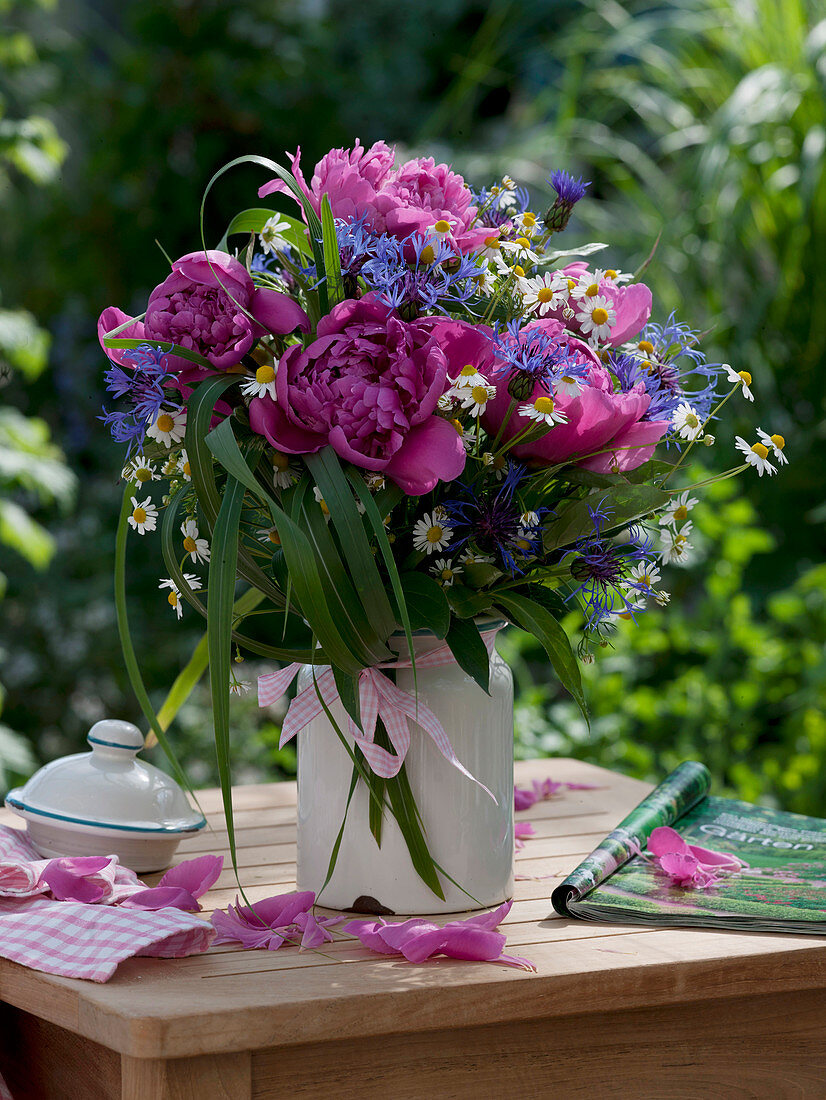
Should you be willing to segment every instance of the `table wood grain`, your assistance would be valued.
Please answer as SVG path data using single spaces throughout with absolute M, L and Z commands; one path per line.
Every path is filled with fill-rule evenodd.
M 105 985 L 45 975 L 0 958 L 0 1066 L 16 1100 L 225 1100 L 300 1097 L 469 1098 L 517 1091 L 532 1098 L 556 1095 L 630 1097 L 826 1097 L 826 938 L 598 925 L 560 918 L 550 909 L 549 892 L 651 788 L 646 784 L 573 760 L 555 759 L 517 763 L 517 782 L 540 778 L 596 784 L 593 790 L 565 791 L 517 816 L 532 823 L 537 834 L 517 855 L 516 901 L 504 925 L 509 951 L 532 959 L 538 973 L 443 959 L 416 965 L 370 953 L 353 940 L 339 941 L 319 951 L 241 951 L 225 945 L 183 960 L 129 959 Z M 234 791 L 241 882 L 252 901 L 295 887 L 295 784 L 241 786 Z M 219 791 L 198 792 L 209 828 L 180 847 L 178 860 L 208 851 L 228 854 Z M 227 868 L 204 900 L 206 914 L 235 900 L 237 885 L 227 857 Z

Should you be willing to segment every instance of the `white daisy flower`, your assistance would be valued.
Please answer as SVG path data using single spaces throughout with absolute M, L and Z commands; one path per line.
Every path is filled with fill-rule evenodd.
M 663 607 L 667 606 L 671 599 L 671 595 L 668 591 L 660 589 L 654 592 L 654 597 L 655 601 L 659 606 Z
M 585 387 L 584 383 L 579 379 L 573 376 L 564 375 L 555 382 L 555 391 L 557 396 L 561 395 L 573 397 L 578 397 Z
M 673 413 L 671 427 L 681 438 L 692 441 L 697 440 L 703 433 L 703 423 L 698 413 L 686 402 L 681 402 Z
M 750 446 L 742 437 L 736 437 L 735 441 L 737 447 L 744 455 L 747 464 L 756 467 L 761 478 L 764 472 L 773 475 L 776 471 L 775 467 L 768 461 L 768 457 L 771 452 L 768 446 L 760 441 Z
M 313 494 L 315 499 L 320 506 L 323 514 L 329 524 L 331 517 L 329 509 L 325 501 L 319 488 L 316 485 L 313 489 Z
M 277 366 L 266 364 L 257 368 L 254 378 L 250 378 L 241 385 L 241 392 L 250 397 L 262 397 L 268 395 L 275 401 L 275 379 Z
M 148 436 L 168 447 L 183 440 L 186 426 L 186 410 L 161 411 L 153 423 L 145 430 Z
M 281 215 L 276 213 L 265 223 L 259 235 L 260 244 L 265 253 L 273 253 L 286 250 L 290 245 L 283 235 L 291 229 L 289 224 Z
M 575 314 L 582 333 L 588 337 L 589 343 L 610 340 L 611 329 L 616 320 L 616 311 L 606 297 L 597 296 L 595 297 L 585 297 L 580 300 Z
M 494 560 L 492 556 L 476 552 L 469 550 L 465 550 L 460 556 L 459 561 L 464 565 L 487 564 L 491 564 Z
M 785 439 L 782 435 L 776 434 L 770 435 L 758 427 L 756 430 L 761 441 L 772 453 L 778 464 L 783 465 L 788 464 L 788 460 L 784 453 L 785 443 Z
M 175 612 L 178 619 L 182 618 L 183 607 L 180 590 L 172 578 L 161 579 L 159 585 L 159 589 L 170 589 L 167 601 Z M 199 590 L 202 586 L 200 579 L 195 574 L 184 573 L 183 575 L 189 586 L 194 591 Z
M 580 301 L 590 298 L 600 297 L 600 284 L 605 274 L 600 269 L 593 272 L 585 272 L 574 279 L 568 279 L 570 297 L 575 300 Z
M 160 476 L 156 471 L 154 464 L 143 455 L 138 453 L 124 468 L 121 475 L 123 480 L 136 482 L 141 485 L 154 480 L 159 480 Z
M 474 278 L 480 294 L 485 297 L 489 297 L 494 293 L 495 287 L 495 282 L 491 275 L 489 268 L 486 267 L 478 273 Z
M 273 448 L 269 453 L 269 457 L 273 470 L 273 484 L 275 488 L 287 488 L 293 484 L 296 479 L 296 474 L 290 463 L 290 456 Z
M 210 552 L 208 542 L 205 538 L 200 538 L 196 521 L 189 517 L 181 526 L 181 531 L 184 536 L 183 543 L 184 549 L 189 555 L 192 562 L 208 562 L 210 558 Z
M 268 528 L 257 529 L 258 540 L 263 543 L 278 547 L 282 544 L 276 526 L 272 526 Z
M 365 482 L 369 491 L 375 493 L 385 488 L 386 482 L 385 476 L 380 473 L 373 472 L 365 474 Z
M 632 621 L 636 622 L 636 616 L 646 610 L 647 600 L 642 597 L 638 597 L 609 611 L 605 618 L 609 622 L 615 623 L 619 621 Z
M 435 222 L 430 231 L 438 240 L 443 241 L 451 235 L 453 227 L 450 221 L 443 217 Z
M 157 508 L 152 504 L 150 496 L 140 503 L 132 496 L 131 501 L 133 508 L 133 512 L 128 518 L 129 525 L 141 535 L 156 529 L 158 513 Z
M 233 680 L 229 686 L 229 692 L 234 695 L 241 696 L 250 690 L 251 685 L 251 681 L 243 681 Z
M 530 211 L 526 211 L 513 217 L 513 224 L 527 236 L 531 236 L 542 229 L 542 222 L 537 218 L 536 214 Z
M 620 272 L 613 269 L 607 269 L 601 273 L 602 277 L 602 280 L 608 280 L 616 284 L 621 284 L 631 281 L 633 275 Z
M 672 528 L 665 528 L 661 533 L 661 547 L 660 560 L 662 564 L 686 564 L 689 556 L 688 552 L 693 548 L 687 536 L 692 526 L 689 522 L 678 532 Z
M 637 563 L 630 569 L 627 577 L 624 583 L 625 587 L 635 588 L 640 587 L 650 591 L 657 584 L 660 579 L 660 570 L 654 562 L 641 561 Z
M 450 379 L 451 384 L 458 390 L 469 387 L 478 386 L 484 386 L 488 384 L 486 379 L 473 364 L 468 363 L 463 366 L 456 377 Z
M 487 383 L 461 389 L 457 394 L 460 399 L 461 407 L 470 410 L 470 416 L 479 417 L 484 413 L 487 403 L 496 395 L 496 387 Z
M 729 363 L 721 364 L 725 370 L 728 381 L 742 386 L 743 394 L 746 399 L 753 402 L 754 397 L 750 387 L 752 383 L 752 375 L 746 370 L 736 372 Z
M 538 514 L 536 511 L 531 510 L 524 513 L 520 516 L 520 525 L 523 530 L 529 531 L 538 526 L 540 521 Z
M 184 448 L 181 452 L 175 471 L 181 474 L 185 481 L 191 481 L 191 469 L 186 450 Z
M 440 396 L 437 402 L 437 407 L 439 411 L 446 412 L 450 412 L 456 402 L 455 389 L 451 389 L 451 390 Z
M 454 582 L 455 577 L 463 572 L 461 565 L 454 565 L 451 559 L 442 558 L 436 560 L 430 570 L 443 588 L 451 587 Z
M 495 455 L 489 452 L 484 452 L 482 456 L 483 465 L 493 468 L 494 475 L 497 480 L 503 480 L 507 471 L 507 459 L 505 455 Z
M 500 242 L 500 247 L 501 251 L 512 256 L 518 260 L 521 265 L 527 264 L 530 265 L 536 264 L 539 260 L 539 255 L 530 248 L 531 242 L 525 237 L 520 237 L 513 240 L 504 240 Z
M 518 407 L 518 414 L 538 423 L 543 423 L 551 427 L 556 423 L 567 423 L 568 419 L 566 415 L 556 410 L 554 400 L 549 396 L 543 395 L 538 397 L 531 403 L 527 403 Z
M 687 518 L 690 511 L 698 502 L 697 498 L 689 497 L 689 491 L 685 491 L 671 501 L 667 507 L 664 513 L 659 519 L 659 524 L 673 527 L 684 522 Z
M 423 551 L 429 554 L 443 550 L 447 547 L 453 536 L 452 528 L 445 522 L 446 516 L 434 513 L 426 513 L 415 525 L 412 532 L 414 548 L 418 551 Z
M 544 316 L 548 313 L 561 307 L 567 300 L 568 294 L 567 279 L 559 272 L 546 272 L 545 274 L 527 281 L 528 290 L 523 299 L 525 308 L 533 310 L 540 316 Z
M 501 249 L 502 243 L 500 237 L 499 230 L 494 230 L 489 237 L 484 238 L 484 246 L 480 251 L 480 255 L 482 259 L 495 261 L 501 259 Z

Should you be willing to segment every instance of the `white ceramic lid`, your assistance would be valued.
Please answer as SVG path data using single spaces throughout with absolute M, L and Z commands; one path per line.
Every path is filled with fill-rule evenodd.
M 162 770 L 135 758 L 145 743 L 140 730 L 129 722 L 107 719 L 94 724 L 87 738 L 93 752 L 70 755 L 49 763 L 33 775 L 23 787 L 10 791 L 5 800 L 8 807 L 24 814 L 95 827 L 144 833 L 169 834 L 189 832 L 202 828 L 206 823 L 202 814 L 193 810 L 180 786 Z

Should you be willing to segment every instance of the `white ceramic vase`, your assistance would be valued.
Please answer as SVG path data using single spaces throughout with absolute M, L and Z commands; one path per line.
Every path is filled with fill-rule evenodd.
M 385 810 L 381 848 L 373 838 L 368 821 L 369 796 L 363 782 L 359 782 L 352 798 L 333 876 L 319 897 L 319 903 L 332 908 L 400 914 L 450 913 L 497 905 L 513 895 L 513 683 L 510 668 L 491 645 L 489 696 L 454 662 L 435 668 L 417 668 L 419 699 L 437 715 L 461 763 L 494 794 L 496 801 L 449 763 L 428 735 L 411 721 L 411 745 L 406 758 L 406 770 L 424 825 L 430 855 L 459 885 L 443 879 L 445 901 L 440 900 L 419 877 L 413 866 L 402 834 L 392 815 Z M 327 874 L 331 853 L 343 819 L 354 765 L 323 713 L 298 734 L 298 889 L 319 892 Z M 445 645 L 426 630 L 413 635 L 418 657 Z M 414 691 L 411 669 L 396 671 L 397 686 L 412 695 Z M 346 729 L 346 716 L 340 702 L 330 709 L 341 729 Z M 481 624 L 491 642 L 502 622 Z M 404 639 L 393 638 L 390 647 L 407 652 Z M 311 682 L 308 668 L 300 674 L 299 688 Z

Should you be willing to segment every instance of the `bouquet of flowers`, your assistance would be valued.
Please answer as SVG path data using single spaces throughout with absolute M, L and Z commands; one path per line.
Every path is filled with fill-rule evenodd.
M 403 631 L 416 674 L 411 632 L 425 628 L 443 640 L 460 667 L 487 689 L 488 654 L 477 623 L 491 614 L 530 632 L 541 642 L 561 683 L 585 709 L 578 665 L 622 617 L 633 619 L 668 601 L 662 570 L 690 558 L 694 485 L 678 484 L 693 446 L 712 446 L 711 424 L 732 394 L 751 400 L 749 373 L 706 361 L 698 333 L 674 317 L 652 323 L 652 291 L 638 278 L 589 260 L 608 246 L 596 242 L 560 250 L 554 244 L 589 185 L 563 171 L 553 172 L 542 209 L 509 177 L 477 192 L 447 166 L 422 157 L 397 165 L 394 148 L 356 145 L 326 153 L 306 181 L 298 151 L 289 169 L 257 155 L 241 158 L 217 172 L 207 189 L 234 164 L 254 163 L 273 175 L 258 197 L 278 196 L 291 213 L 253 206 L 234 217 L 216 249 L 203 247 L 175 260 L 137 319 L 111 307 L 100 315 L 99 337 L 110 362 L 105 383 L 122 406 L 103 415 L 116 441 L 127 444 L 126 489 L 119 530 L 117 601 L 127 666 L 147 717 L 166 748 L 168 719 L 206 663 L 204 645 L 159 719 L 150 707 L 127 631 L 124 578 L 126 534 L 159 531 L 166 575 L 159 585 L 179 619 L 186 603 L 205 618 L 218 754 L 229 814 L 229 691 L 242 689 L 233 671 L 233 647 L 289 664 L 279 686 L 285 690 L 299 663 L 325 667 L 310 687 L 328 717 L 331 698 L 340 698 L 349 718 L 346 730 L 333 723 L 353 762 L 354 777 L 368 785 L 404 783 L 404 732 L 368 691 L 395 656 L 387 640 Z M 758 430 L 755 441 L 735 440 L 743 459 L 721 478 L 753 466 L 761 476 L 785 462 L 783 438 Z M 402 823 L 412 852 L 433 872 L 415 812 Z M 574 648 L 559 620 L 577 605 L 584 609 L 585 630 Z

